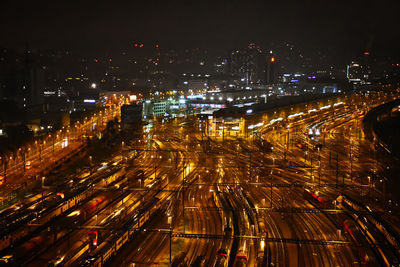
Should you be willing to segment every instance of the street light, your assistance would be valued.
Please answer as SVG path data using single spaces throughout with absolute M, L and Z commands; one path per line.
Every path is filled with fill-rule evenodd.
M 319 178 L 318 176 L 319 180 L 319 186 L 321 183 L 321 163 L 320 152 L 321 146 L 318 146 L 318 162 L 319 166 L 317 167 L 319 167 L 318 174 Z
M 172 257 L 172 215 L 168 213 L 167 215 L 168 217 L 169 231 L 170 235 L 170 239 L 169 242 L 170 240 L 169 249 L 170 247 L 169 256 L 169 261 L 171 265 Z

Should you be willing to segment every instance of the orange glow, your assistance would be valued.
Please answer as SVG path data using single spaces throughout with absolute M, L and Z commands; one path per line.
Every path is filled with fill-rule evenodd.
M 363 53 L 365 54 L 363 55 L 367 55 L 371 54 L 367 51 Z
M 273 57 L 272 56 L 270 60 L 272 64 L 274 61 L 275 63 L 275 58 Z

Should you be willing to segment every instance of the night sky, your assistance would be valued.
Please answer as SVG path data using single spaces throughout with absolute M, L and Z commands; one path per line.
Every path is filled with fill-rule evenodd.
M 135 41 L 151 44 L 156 42 L 165 47 L 180 48 L 193 47 L 216 48 L 230 48 L 246 46 L 251 40 L 267 48 L 271 43 L 288 41 L 303 49 L 312 51 L 316 48 L 345 56 L 367 50 L 377 54 L 399 56 L 397 47 L 400 40 L 399 22 L 396 17 L 399 13 L 394 1 L 365 1 L 353 0 L 341 1 L 305 0 L 291 1 L 287 0 L 267 1 L 156 1 L 93 1 L 85 0 L 79 1 L 2 1 L 0 20 L 0 28 L 1 32 L 0 45 L 7 47 L 17 47 L 27 43 L 34 48 L 72 48 L 90 51 L 112 51 L 126 46 Z

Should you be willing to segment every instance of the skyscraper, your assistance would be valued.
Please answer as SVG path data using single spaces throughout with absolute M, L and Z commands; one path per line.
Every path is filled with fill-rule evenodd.
M 270 84 L 275 83 L 277 79 L 276 74 L 277 74 L 276 70 L 276 66 L 277 62 L 276 63 L 276 59 L 273 55 L 271 50 L 270 52 L 266 58 L 266 64 L 265 62 L 266 68 L 265 77 L 266 84 Z
M 265 55 L 259 47 L 252 43 L 250 43 L 248 47 L 244 49 L 236 49 L 231 51 L 229 55 L 229 69 L 231 74 L 238 77 L 242 83 L 244 85 L 248 86 L 254 84 L 260 84 L 264 83 L 265 71 Z

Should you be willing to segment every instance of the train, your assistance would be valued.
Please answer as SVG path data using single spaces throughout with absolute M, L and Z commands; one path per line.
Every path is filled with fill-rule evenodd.
M 348 196 L 348 195 L 339 193 L 338 196 L 338 202 L 346 208 L 349 209 L 359 209 L 365 212 L 369 215 L 369 221 L 386 237 L 387 241 L 389 241 L 392 246 L 396 247 L 400 247 L 400 237 L 396 230 L 395 230 L 384 220 L 377 213 L 373 213 L 370 208 Z
M 94 250 L 101 244 L 104 237 L 103 236 L 100 230 L 95 228 L 87 232 L 88 238 L 81 240 L 82 244 L 76 249 L 72 251 L 70 251 L 66 254 L 62 260 L 58 260 L 60 264 L 65 264 L 63 265 L 69 266 L 85 253 L 90 252 Z M 122 214 L 127 214 L 137 207 L 140 203 L 140 201 L 136 201 L 138 202 L 133 203 L 128 207 L 121 208 L 116 210 L 111 213 L 105 218 L 97 224 L 97 226 L 106 227 L 110 225 L 116 218 Z M 125 191 L 120 197 L 112 202 L 120 201 L 124 202 L 134 195 L 134 192 Z M 57 259 L 52 260 L 57 262 Z
M 227 266 L 228 264 L 233 237 L 233 232 L 232 228 L 228 227 L 226 229 L 225 227 L 224 237 L 221 246 L 217 252 L 216 262 L 215 260 L 214 266 Z
M 345 210 L 349 211 L 349 215 L 356 224 L 367 240 L 369 242 L 375 244 L 379 235 L 373 236 L 374 231 L 382 235 L 381 240 L 385 240 L 382 242 L 387 242 L 391 245 L 384 251 L 382 248 L 378 247 L 374 250 L 378 260 L 384 265 L 389 266 L 397 266 L 400 260 L 398 247 L 399 241 L 397 232 L 392 229 L 390 225 L 385 222 L 378 214 L 372 212 L 370 208 L 348 196 L 348 195 L 339 193 L 337 199 L 339 206 Z M 348 225 L 348 221 L 344 221 L 343 225 L 346 233 L 350 235 L 352 241 L 356 242 L 354 235 Z M 362 255 L 364 261 L 368 261 L 367 255 Z M 358 213 L 361 211 L 367 214 L 367 216 Z M 365 250 L 361 252 L 365 254 Z M 389 259 L 388 255 L 392 255 Z
M 268 256 L 270 255 L 270 246 L 266 244 L 265 240 L 261 239 L 257 244 L 257 257 L 256 262 L 257 260 L 257 266 L 266 266 L 269 264 L 269 260 Z M 261 215 L 259 217 L 257 213 L 257 221 L 258 227 L 259 233 L 258 231 L 258 236 L 262 238 L 267 238 L 267 234 L 265 226 L 264 219 Z
M 323 200 L 324 199 L 320 196 L 318 196 L 318 193 L 319 192 L 315 193 L 308 189 L 304 189 L 304 198 L 308 200 L 314 204 L 317 204 L 319 208 L 321 208 L 326 209 L 327 205 L 327 202 Z
M 93 266 L 97 267 L 104 266 L 110 258 L 116 254 L 119 249 L 135 236 L 136 231 L 131 229 L 137 229 L 142 227 L 144 223 L 148 221 L 151 216 L 160 209 L 161 203 L 158 197 L 153 198 L 142 207 L 126 222 L 122 226 L 123 230 L 117 231 L 112 234 L 108 237 L 80 263 L 81 266 Z
M 229 258 L 233 240 L 233 212 L 231 207 L 229 203 L 225 199 L 222 193 L 217 187 L 213 195 L 214 201 L 217 207 L 222 210 L 223 225 L 224 237 L 221 245 L 217 252 L 216 260 L 213 265 L 216 267 L 221 266 L 225 267 L 228 266 Z
M 247 210 L 246 208 L 248 219 L 249 217 L 250 224 L 254 223 L 254 235 L 262 238 L 266 238 L 267 236 L 265 225 L 263 217 L 258 215 L 258 209 L 255 205 L 251 195 L 248 195 L 245 191 L 241 191 L 241 196 L 245 199 L 245 203 L 247 206 Z M 256 253 L 256 257 L 257 266 L 267 266 L 268 262 L 268 253 L 271 247 L 265 245 L 265 240 L 261 240 L 256 242 L 255 241 Z
M 248 263 L 247 248 L 243 248 L 245 249 L 240 249 L 236 255 L 235 260 L 233 266 L 236 267 L 240 267 L 247 266 Z
M 96 179 L 94 186 L 83 186 L 71 193 L 65 193 L 59 192 L 56 194 L 52 195 L 53 200 L 45 200 L 50 203 L 38 203 L 36 211 L 31 213 L 27 216 L 28 220 L 24 223 L 39 224 L 40 228 L 29 227 L 25 227 L 23 223 L 20 224 L 16 224 L 6 232 L 5 232 L 0 240 L 0 248 L 2 251 L 22 240 L 31 234 L 44 228 L 53 220 L 69 211 L 83 201 L 96 193 L 95 191 L 91 190 L 92 187 L 99 186 L 105 183 L 111 184 L 124 175 L 124 169 L 120 169 L 111 172 L 106 179 Z M 100 203 L 102 200 L 97 199 Z
M 69 212 L 67 216 L 59 219 L 56 223 L 59 227 L 59 229 L 53 227 L 45 229 L 36 234 L 36 232 L 31 238 L 24 242 L 20 245 L 13 248 L 10 252 L 10 256 L 12 256 L 14 262 L 18 265 L 25 265 L 32 260 L 37 256 L 44 252 L 46 249 L 50 248 L 53 243 L 60 238 L 65 237 L 68 233 L 69 229 L 63 229 L 63 226 L 74 225 L 79 221 L 83 221 L 97 210 L 102 207 L 107 203 L 108 199 L 103 196 L 99 196 L 86 203 L 84 207 L 80 207 L 79 209 Z M 96 237 L 96 243 L 98 238 Z
M 80 257 L 90 249 L 90 243 L 85 240 L 80 240 L 82 241 L 78 241 L 79 245 L 77 250 L 74 250 L 77 252 L 69 259 L 68 259 L 64 265 L 65 266 L 69 266 L 73 263 Z M 56 259 L 50 262 L 50 264 L 54 265 L 54 266 L 60 263 L 64 260 L 64 258 L 62 259 Z
M 234 225 L 235 235 L 232 246 L 230 260 L 229 264 L 233 266 L 247 266 L 248 260 L 248 254 L 250 250 L 250 242 L 243 236 L 247 236 L 251 235 L 250 229 L 250 225 L 254 225 L 254 221 L 252 218 L 253 211 L 249 208 L 247 201 L 243 196 L 240 189 L 238 195 L 231 188 L 230 191 L 229 198 L 231 198 L 231 206 L 235 209 L 241 209 L 242 211 L 237 212 L 234 216 L 235 221 Z M 243 198 L 242 201 L 234 198 Z M 240 205 L 243 201 L 245 204 L 244 206 Z M 233 260 L 233 255 L 235 257 Z
M 204 267 L 206 266 L 205 263 L 206 262 L 205 257 L 204 255 L 200 255 L 196 257 L 194 261 L 191 265 L 191 267 Z
M 186 262 L 185 261 L 186 256 L 186 252 L 183 251 L 181 252 L 175 256 L 172 262 L 171 263 L 171 267 L 182 267 L 187 266 Z
M 355 234 L 353 230 L 351 230 L 356 228 L 356 225 L 350 220 L 344 220 L 342 219 L 340 220 L 344 231 L 349 237 L 350 240 L 355 243 L 359 243 Z M 366 265 L 369 263 L 369 259 L 364 249 L 358 246 L 357 251 L 359 258 L 364 265 Z
M 0 241 L 0 251 L 1 251 L 14 244 L 19 240 L 29 234 L 32 230 L 32 228 L 21 227 L 21 225 L 25 224 L 37 218 L 39 212 L 47 212 L 45 211 L 50 210 L 56 206 L 61 201 L 61 197 L 54 194 L 50 194 L 40 198 L 41 201 L 32 205 L 25 210 L 18 211 L 19 207 L 17 207 L 17 211 L 5 216 L 2 222 L 2 227 L 3 229 L 0 233 L 1 236 Z M 47 206 L 50 208 L 44 209 L 45 208 L 40 209 L 41 207 L 45 207 Z M 37 209 L 39 211 L 37 212 L 32 212 Z M 19 218 L 15 218 L 15 216 L 19 216 Z

